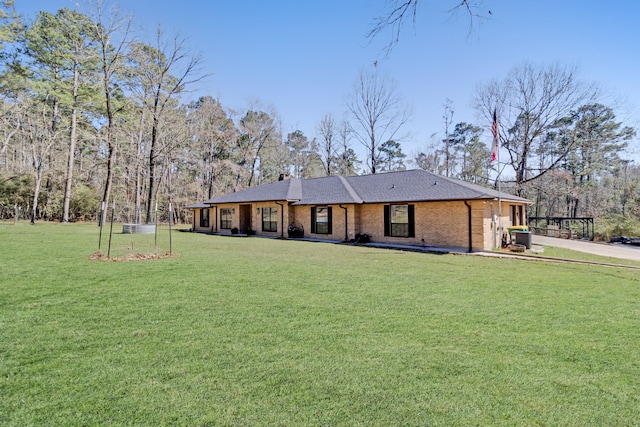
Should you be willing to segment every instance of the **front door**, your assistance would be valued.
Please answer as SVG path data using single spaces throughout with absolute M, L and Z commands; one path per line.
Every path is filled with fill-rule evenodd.
M 245 234 L 252 229 L 251 213 L 252 205 L 239 205 L 239 229 L 240 233 Z

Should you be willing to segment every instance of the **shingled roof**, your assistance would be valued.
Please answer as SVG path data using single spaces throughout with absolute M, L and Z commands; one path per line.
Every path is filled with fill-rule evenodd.
M 226 203 L 238 203 L 268 201 L 286 201 L 293 202 L 302 199 L 302 181 L 298 179 L 287 179 L 280 181 L 274 182 L 261 185 L 204 201 L 207 205 Z
M 326 177 L 301 180 L 294 178 L 258 186 L 205 201 L 206 204 L 241 203 L 267 201 L 287 201 L 295 205 L 342 204 L 435 201 L 498 199 L 500 196 L 503 200 L 530 203 L 527 199 L 504 193 L 478 185 L 438 175 L 422 170 L 410 170 L 369 175 L 342 177 Z

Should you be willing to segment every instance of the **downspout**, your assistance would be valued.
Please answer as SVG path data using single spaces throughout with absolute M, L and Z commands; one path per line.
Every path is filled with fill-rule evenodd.
M 346 208 L 340 204 L 339 207 L 345 210 L 345 242 L 347 242 L 349 241 L 348 236 L 348 212 L 347 208 Z
M 471 205 L 465 199 L 464 203 L 467 207 L 468 211 L 468 228 L 469 232 L 468 241 L 468 251 L 470 254 L 473 250 L 472 229 L 472 212 Z
M 277 201 L 274 202 L 278 205 L 281 206 L 281 238 L 284 238 L 284 204 L 282 204 Z
M 192 231 L 196 232 L 196 209 L 193 209 L 192 213 L 193 219 L 193 226 Z
M 213 206 L 214 210 L 215 208 L 214 222 L 212 225 L 211 229 L 211 233 L 214 233 L 214 226 L 216 232 L 218 231 L 217 226 L 218 228 L 218 210 L 217 206 Z

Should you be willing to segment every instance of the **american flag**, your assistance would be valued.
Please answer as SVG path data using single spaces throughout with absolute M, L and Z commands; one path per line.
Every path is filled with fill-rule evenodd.
M 497 116 L 497 112 L 495 108 L 493 114 L 493 119 L 491 129 L 493 136 L 493 140 L 491 158 L 490 162 L 496 161 L 497 159 L 499 147 L 499 134 Z

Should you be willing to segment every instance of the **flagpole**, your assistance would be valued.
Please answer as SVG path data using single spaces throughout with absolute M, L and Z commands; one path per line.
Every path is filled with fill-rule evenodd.
M 496 247 L 502 247 L 503 222 L 502 207 L 501 186 L 500 177 L 501 173 L 500 154 L 499 133 L 497 113 L 497 101 L 494 110 L 491 130 L 493 135 L 492 160 L 496 160 L 497 164 L 497 174 L 496 181 L 498 192 L 498 230 L 496 230 L 497 238 Z
M 501 173 L 500 166 L 500 151 L 498 145 L 497 157 L 498 173 L 497 177 L 498 183 L 497 181 L 498 187 L 498 198 L 499 220 L 499 237 L 500 247 L 502 247 L 503 225 L 502 205 L 501 188 L 501 182 L 500 177 Z

